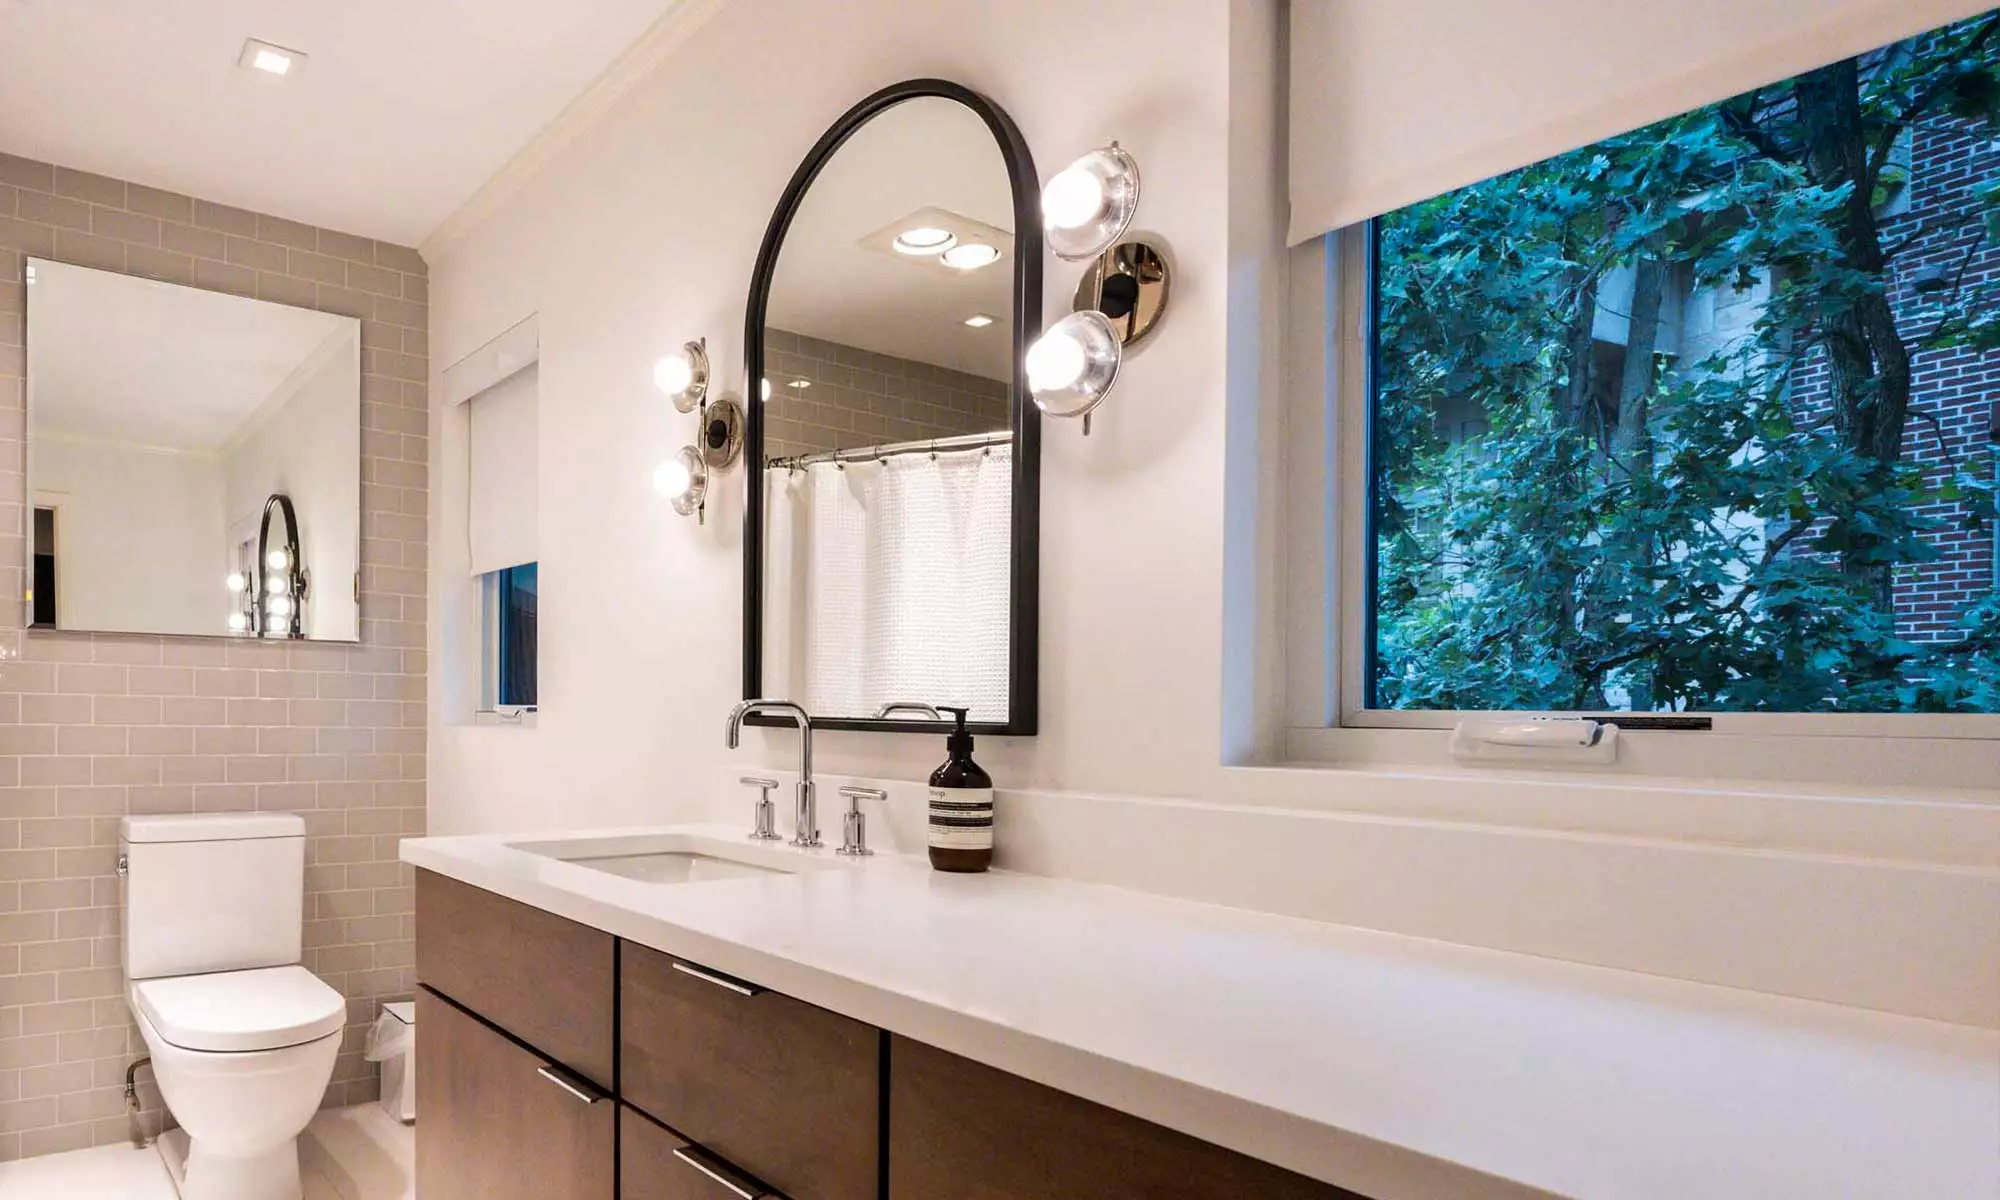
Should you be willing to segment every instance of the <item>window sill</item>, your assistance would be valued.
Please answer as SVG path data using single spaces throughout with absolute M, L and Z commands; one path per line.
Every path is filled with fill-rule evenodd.
M 497 727 L 534 729 L 538 724 L 538 709 L 479 710 L 474 713 L 472 724 L 479 727 Z
M 1881 738 L 1799 739 L 1836 767 L 1875 762 L 1844 777 L 1824 771 L 1783 771 L 1769 759 L 1771 738 L 1735 751 L 1763 750 L 1767 769 L 1725 778 L 1718 769 L 1729 755 L 1728 735 L 1651 734 L 1651 738 L 1700 738 L 1703 750 L 1691 753 L 1688 741 L 1651 746 L 1651 753 L 1622 754 L 1618 766 L 1543 768 L 1469 766 L 1451 760 L 1443 731 L 1351 729 L 1294 729 L 1280 765 L 1231 767 L 1225 773 L 1231 803 L 1598 836 L 1699 843 L 1761 850 L 1860 857 L 1925 865 L 2000 869 L 2000 789 L 1994 788 L 1996 748 L 1992 742 L 1902 738 L 1892 750 Z M 1692 767 L 1710 772 L 1699 777 L 1684 773 Z

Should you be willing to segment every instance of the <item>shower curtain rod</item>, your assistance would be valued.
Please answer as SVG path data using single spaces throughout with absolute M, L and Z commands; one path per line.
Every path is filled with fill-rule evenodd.
M 792 469 L 817 463 L 875 461 L 890 457 L 938 451 L 975 449 L 1012 443 L 1011 431 L 998 431 L 993 433 L 964 435 L 887 444 L 836 451 L 826 451 L 768 460 L 766 470 Z

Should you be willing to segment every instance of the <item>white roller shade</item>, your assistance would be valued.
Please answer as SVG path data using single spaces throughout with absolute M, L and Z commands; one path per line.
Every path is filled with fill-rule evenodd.
M 1290 33 L 1290 241 L 1296 242 L 1989 9 L 1978 0 L 1293 0 Z
M 468 535 L 472 574 L 477 575 L 538 560 L 538 370 L 533 364 L 473 396 L 467 403 L 470 429 L 468 504 Z

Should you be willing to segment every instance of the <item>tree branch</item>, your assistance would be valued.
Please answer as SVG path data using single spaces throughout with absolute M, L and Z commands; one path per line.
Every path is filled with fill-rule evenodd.
M 1943 95 L 1955 76 L 1941 70 L 1893 119 L 1887 121 L 1877 135 L 1868 155 L 1864 185 L 1871 194 L 1893 150 L 1894 143 L 1901 132 L 1919 120 Z M 1977 50 L 2000 29 L 2000 14 L 1987 19 L 1964 43 L 1945 56 L 1948 61 Z
M 1882 250 L 1885 265 L 1933 234 L 1954 230 L 1983 221 L 1987 214 L 1976 207 L 1959 212 L 1928 219 L 1921 222 L 1906 235 Z M 1974 245 L 1983 244 L 1984 236 Z
M 1798 160 L 1796 154 L 1786 149 L 1778 139 L 1759 124 L 1755 115 L 1761 103 L 1762 88 L 1748 94 L 1741 105 L 1727 104 L 1720 107 L 1719 112 L 1726 130 L 1734 137 L 1749 144 L 1765 157 L 1786 164 L 1795 164 Z

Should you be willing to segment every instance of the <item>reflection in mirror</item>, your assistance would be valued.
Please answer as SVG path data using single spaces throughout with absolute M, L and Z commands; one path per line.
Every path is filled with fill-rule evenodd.
M 764 327 L 763 448 L 765 502 L 762 661 L 764 694 L 798 697 L 816 719 L 866 719 L 894 700 L 966 706 L 974 723 L 1008 722 L 1013 450 L 1014 193 L 1006 161 L 980 115 L 955 100 L 926 96 L 899 103 L 866 122 L 835 152 L 802 198 L 776 261 Z
M 34 627 L 109 632 L 359 640 L 360 331 L 355 319 L 63 264 L 29 259 L 27 330 L 30 492 L 34 510 L 30 620 Z

